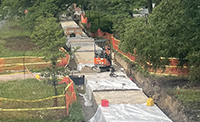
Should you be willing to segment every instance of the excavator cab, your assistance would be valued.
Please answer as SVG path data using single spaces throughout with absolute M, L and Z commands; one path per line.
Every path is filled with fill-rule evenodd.
M 111 56 L 111 49 L 109 45 L 109 40 L 107 39 L 98 39 L 100 40 L 95 40 L 94 49 L 94 65 L 93 69 L 96 69 L 97 71 L 98 72 L 111 70 L 110 69 L 112 65 Z

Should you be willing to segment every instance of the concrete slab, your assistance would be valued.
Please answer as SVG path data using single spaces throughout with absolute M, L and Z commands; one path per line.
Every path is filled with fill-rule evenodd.
M 63 29 L 70 28 L 79 28 L 79 26 L 73 21 L 63 21 L 65 22 L 60 22 Z
M 75 59 L 77 64 L 81 63 L 88 64 L 94 64 L 94 52 L 76 52 L 75 55 Z
M 126 104 L 141 104 L 146 103 L 147 99 L 148 99 L 145 95 L 141 90 L 133 90 L 129 91 L 109 91 L 97 92 L 93 92 L 93 95 L 95 100 L 98 106 L 99 105 L 101 104 L 101 100 L 103 99 L 107 99 L 109 102 L 109 104 L 123 104 L 121 103 Z

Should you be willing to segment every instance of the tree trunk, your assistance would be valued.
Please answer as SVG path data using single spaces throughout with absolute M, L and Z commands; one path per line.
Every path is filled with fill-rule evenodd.
M 55 97 L 56 96 L 58 95 L 57 90 L 56 83 L 57 79 L 55 73 L 56 62 L 52 62 L 53 72 L 53 74 L 52 79 L 55 93 Z M 57 107 L 58 103 L 57 102 L 57 98 L 54 98 L 54 105 L 52 106 Z
M 53 77 L 53 83 L 55 94 L 55 96 L 59 95 L 57 93 L 56 81 Z M 58 98 L 54 98 L 54 105 L 52 106 L 57 107 L 58 104 L 57 99 Z
M 147 0 L 148 5 L 148 9 L 149 13 L 152 13 L 152 0 Z

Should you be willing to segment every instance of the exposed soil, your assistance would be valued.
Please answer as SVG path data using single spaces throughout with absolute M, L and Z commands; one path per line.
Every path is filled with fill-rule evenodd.
M 140 73 L 131 68 L 130 69 L 130 65 L 117 55 L 115 55 L 115 59 L 126 69 L 127 73 L 128 76 L 133 78 L 133 80 L 139 87 L 143 89 L 144 93 L 148 96 L 151 97 L 154 95 L 155 95 L 154 100 L 158 107 L 171 119 L 175 122 L 199 122 L 200 120 L 200 118 L 197 116 L 200 115 L 200 111 L 198 110 L 195 111 L 190 109 L 191 110 L 185 109 L 187 108 L 183 106 L 181 102 L 177 100 L 177 99 L 174 95 L 174 89 L 179 88 L 185 88 L 189 89 L 191 88 L 187 85 L 189 80 L 177 78 L 170 78 L 170 79 L 166 77 L 155 78 L 153 79 L 149 77 L 145 77 Z M 190 103 L 198 107 L 197 102 L 194 104 L 195 103 Z
M 15 30 L 19 30 L 20 31 L 25 30 L 21 28 L 16 26 L 12 26 L 14 27 L 10 27 L 10 29 Z
M 25 36 L 21 36 L 23 37 L 14 37 L 3 39 L 7 41 L 6 42 L 5 47 L 10 50 L 13 51 L 33 51 L 36 46 L 31 42 L 29 37 Z

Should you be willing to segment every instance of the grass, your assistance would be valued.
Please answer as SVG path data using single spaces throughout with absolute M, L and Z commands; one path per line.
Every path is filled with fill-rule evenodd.
M 192 122 L 199 122 L 200 120 L 200 90 L 195 88 L 196 89 L 182 89 L 178 88 L 174 90 L 174 94 L 175 96 L 184 107 L 185 109 L 186 114 L 187 112 L 188 119 Z
M 13 57 L 24 56 L 24 54 L 28 56 L 32 56 L 36 55 L 35 52 L 36 51 L 32 48 L 34 47 L 30 40 L 30 33 L 28 31 L 24 30 L 19 27 L 19 21 L 15 20 L 8 22 L 11 23 L 7 25 L 7 24 L 3 26 L 0 30 L 0 57 Z
M 82 108 L 80 104 L 80 102 L 76 102 L 69 108 L 70 115 L 69 117 L 65 117 L 65 109 L 51 110 L 36 111 L 6 112 L 0 112 L 0 122 L 47 122 L 45 121 L 52 122 L 71 122 L 69 121 L 76 122 L 80 122 L 84 120 Z M 1 83 L 0 84 L 0 97 L 7 98 L 15 99 L 30 100 L 35 100 L 49 97 L 54 96 L 54 90 L 53 86 L 49 85 L 35 79 L 26 79 L 24 80 L 17 80 Z M 49 99 L 44 101 L 31 103 L 30 102 L 12 101 L 8 101 L 6 100 L 0 101 L 0 107 L 5 109 L 14 108 L 12 109 L 19 108 L 36 108 L 51 107 L 55 104 L 54 103 L 53 99 Z M 60 95 L 63 94 L 63 91 L 67 84 L 57 85 L 58 94 Z M 65 97 L 57 98 L 58 102 L 58 106 L 65 106 Z
M 179 100 L 180 100 L 187 109 L 200 110 L 200 90 L 186 89 L 179 89 L 175 90 L 175 95 L 178 99 Z

